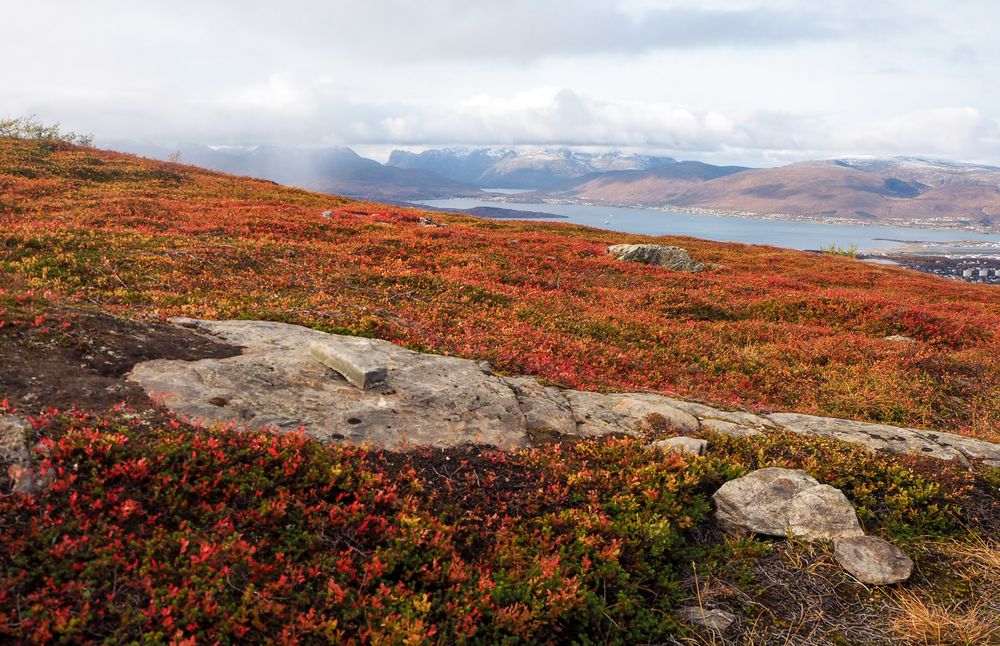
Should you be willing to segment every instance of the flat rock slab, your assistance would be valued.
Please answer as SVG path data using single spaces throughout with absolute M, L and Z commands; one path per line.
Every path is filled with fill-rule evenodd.
M 820 540 L 863 535 L 862 530 L 853 507 L 840 490 L 820 483 L 803 471 L 772 467 L 752 472 L 742 477 L 726 482 L 713 496 L 717 520 L 724 529 L 748 531 L 764 535 L 783 537 L 791 535 L 806 540 Z
M 791 413 L 779 413 L 768 416 L 771 421 L 793 432 L 804 435 L 825 436 L 856 444 L 860 444 L 873 451 L 883 451 L 921 455 L 946 460 L 963 460 L 967 458 L 987 460 L 1000 460 L 1000 446 L 987 442 L 959 435 L 879 424 Z
M 879 538 L 870 536 L 862 536 L 839 539 L 835 545 L 834 557 L 842 567 L 861 582 L 874 585 L 889 585 L 907 580 L 912 573 L 913 563 L 899 548 Z
M 182 418 L 201 423 L 232 423 L 254 429 L 303 430 L 317 439 L 398 448 L 413 445 L 448 447 L 471 443 L 501 446 L 519 446 L 527 442 L 524 415 L 512 388 L 475 362 L 451 357 L 417 353 L 383 341 L 333 335 L 298 326 L 272 322 L 176 320 L 180 324 L 194 328 L 244 348 L 242 355 L 228 358 L 187 361 L 158 360 L 137 365 L 128 376 Z M 381 384 L 361 390 L 314 356 L 315 347 L 322 347 L 326 353 L 352 354 L 386 370 Z

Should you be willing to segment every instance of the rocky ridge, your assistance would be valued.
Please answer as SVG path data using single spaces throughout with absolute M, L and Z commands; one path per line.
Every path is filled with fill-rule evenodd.
M 636 435 L 643 419 L 658 414 L 680 436 L 703 431 L 744 436 L 781 429 L 804 435 L 832 437 L 878 451 L 913 454 L 962 462 L 980 460 L 993 466 L 1000 466 L 1000 445 L 953 434 L 792 413 L 757 415 L 743 411 L 731 411 L 651 393 L 600 393 L 562 389 L 540 383 L 536 378 L 496 376 L 487 364 L 459 358 L 415 352 L 381 340 L 334 335 L 294 325 L 263 321 L 208 321 L 178 318 L 173 323 L 243 349 L 237 356 L 192 361 L 160 359 L 137 364 L 127 377 L 180 417 L 194 421 L 293 431 L 301 428 L 320 441 L 375 445 L 393 449 L 424 445 L 446 448 L 478 443 L 505 448 L 522 446 L 560 437 L 593 437 L 611 434 Z

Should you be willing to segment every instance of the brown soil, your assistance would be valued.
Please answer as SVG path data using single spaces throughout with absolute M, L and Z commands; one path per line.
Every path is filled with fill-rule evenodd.
M 22 414 L 34 414 L 50 406 L 62 410 L 73 408 L 97 412 L 107 410 L 120 403 L 136 408 L 149 407 L 153 404 L 140 387 L 125 380 L 125 376 L 136 363 L 161 358 L 190 360 L 233 356 L 241 353 L 238 348 L 219 343 L 191 331 L 158 321 L 134 321 L 88 311 L 63 309 L 51 313 L 72 322 L 64 332 L 44 331 L 14 327 L 0 329 L 0 399 L 8 398 L 11 405 Z

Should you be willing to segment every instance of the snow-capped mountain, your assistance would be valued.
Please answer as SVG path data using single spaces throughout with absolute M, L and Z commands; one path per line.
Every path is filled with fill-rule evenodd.
M 675 162 L 673 158 L 649 156 L 623 152 L 587 153 L 564 148 L 558 149 L 519 150 L 511 148 L 444 148 L 415 153 L 401 150 L 393 151 L 386 165 L 402 168 L 426 170 L 456 180 L 480 186 L 535 189 L 552 187 L 565 181 L 594 173 L 625 170 L 644 170 Z

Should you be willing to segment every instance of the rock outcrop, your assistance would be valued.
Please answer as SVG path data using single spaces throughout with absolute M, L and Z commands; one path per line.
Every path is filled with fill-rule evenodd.
M 231 423 L 252 428 L 303 429 L 321 441 L 378 445 L 391 448 L 422 444 L 445 447 L 476 443 L 505 447 L 522 446 L 544 436 L 593 437 L 610 434 L 634 434 L 647 416 L 656 415 L 679 436 L 707 432 L 744 437 L 784 429 L 803 435 L 827 436 L 862 445 L 870 450 L 915 454 L 949 460 L 979 460 L 1000 465 L 1000 446 L 957 435 L 791 413 L 762 416 L 743 411 L 729 411 L 651 393 L 602 393 L 567 390 L 541 384 L 535 378 L 494 376 L 488 365 L 465 359 L 413 352 L 385 341 L 329 334 L 294 325 L 262 321 L 204 321 L 173 318 L 173 323 L 244 349 L 242 354 L 193 361 L 157 360 L 136 364 L 128 378 L 183 418 L 205 423 Z
M 202 321 L 175 319 L 177 324 L 193 328 L 244 349 L 240 356 L 196 361 L 155 360 L 136 365 L 128 377 L 181 417 L 200 423 L 230 423 L 255 428 L 300 429 L 321 441 L 376 445 L 393 449 L 418 445 L 445 447 L 480 444 L 508 447 L 524 446 L 540 433 L 587 437 L 609 434 L 635 434 L 641 421 L 652 412 L 661 415 L 677 432 L 697 432 L 698 417 L 670 405 L 669 400 L 648 395 L 607 395 L 549 388 L 530 378 L 504 378 L 493 374 L 488 365 L 464 359 L 414 352 L 384 341 L 328 334 L 284 323 L 245 321 Z
M 673 246 L 650 244 L 619 244 L 608 247 L 607 251 L 621 261 L 655 265 L 678 271 L 691 272 L 699 272 L 706 269 L 706 265 L 693 260 L 685 249 Z
M 864 535 L 853 507 L 840 490 L 820 483 L 803 471 L 771 467 L 758 470 L 726 483 L 712 496 L 717 508 L 716 519 L 724 529 L 750 531 L 758 534 L 781 537 L 792 536 L 806 540 L 831 539 Z
M 964 461 L 968 458 L 996 462 L 1000 467 L 1000 446 L 980 440 L 958 435 L 898 427 L 887 425 L 791 413 L 778 413 L 767 416 L 773 423 L 798 434 L 831 437 L 851 443 L 860 444 L 873 451 L 915 454 L 943 459 Z

